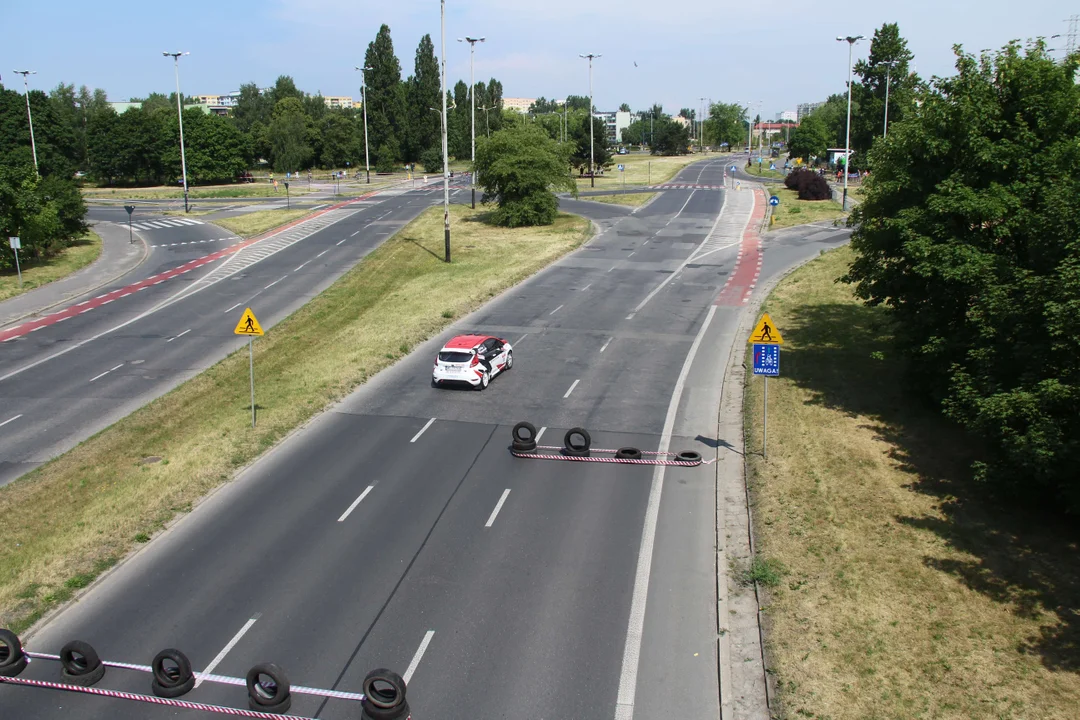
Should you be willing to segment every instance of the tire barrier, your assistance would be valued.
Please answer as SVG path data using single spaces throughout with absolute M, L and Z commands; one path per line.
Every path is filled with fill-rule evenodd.
M 564 446 L 563 451 L 567 456 L 574 457 L 588 457 L 590 453 L 591 443 L 591 436 L 584 428 L 576 427 L 568 430 L 564 437 Z M 574 441 L 580 437 L 580 441 Z
M 153 676 L 152 689 L 155 696 L 163 698 L 177 698 L 189 692 L 195 686 L 195 679 L 189 659 L 180 651 L 172 648 L 163 650 L 157 654 L 151 664 Z
M 246 677 L 246 684 L 248 692 L 250 709 L 273 714 L 285 714 L 291 706 L 290 684 L 283 670 L 274 663 L 260 663 L 249 670 Z
M 537 446 L 536 438 L 537 434 L 536 427 L 532 424 L 524 421 L 516 424 L 512 431 L 513 443 L 512 447 L 515 452 L 531 452 L 535 450 Z
M 62 667 L 62 677 L 68 683 L 85 687 L 93 686 L 105 675 L 105 668 L 93 647 L 87 643 L 75 640 L 64 645 L 60 652 L 60 660 Z
M 360 720 L 408 720 L 410 716 L 410 709 L 406 699 L 406 684 L 400 675 L 387 669 L 378 669 L 368 673 L 363 682 L 364 699 L 361 703 L 362 712 Z
M 641 460 L 643 456 L 642 451 L 633 447 L 622 447 L 615 451 L 615 459 L 624 460 Z
M 72 641 L 64 645 L 59 655 L 25 650 L 18 635 L 0 627 L 0 683 L 72 692 L 226 715 L 271 720 L 289 711 L 293 692 L 361 703 L 361 716 L 370 720 L 410 720 L 410 710 L 405 698 L 406 684 L 398 674 L 386 669 L 374 670 L 364 679 L 363 693 L 291 685 L 283 669 L 271 662 L 255 665 L 243 678 L 205 673 L 194 674 L 186 654 L 173 648 L 161 650 L 148 665 L 102 660 L 91 645 L 81 641 Z M 193 689 L 197 683 L 209 682 L 247 688 L 250 710 L 176 699 Z M 91 687 L 102 678 L 107 667 L 152 674 L 153 696 Z M 18 677 L 32 660 L 59 661 L 64 682 L 30 679 Z M 312 719 L 289 715 L 296 720 Z
M 17 635 L 5 629 L 0 629 L 0 677 L 16 677 L 24 670 L 28 663 L 28 659 L 24 652 L 20 641 Z
M 702 456 L 697 451 L 685 451 L 677 453 L 676 461 L 699 464 L 702 462 Z

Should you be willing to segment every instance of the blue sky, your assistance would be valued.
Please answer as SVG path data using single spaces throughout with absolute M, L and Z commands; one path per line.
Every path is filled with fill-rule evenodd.
M 499 77 L 507 97 L 556 97 L 588 93 L 588 66 L 578 53 L 602 53 L 594 68 L 595 103 L 603 110 L 627 101 L 635 110 L 660 101 L 668 111 L 699 106 L 702 96 L 718 101 L 761 101 L 764 116 L 844 90 L 847 70 L 847 46 L 834 40 L 838 34 L 871 34 L 884 22 L 899 22 L 922 76 L 953 74 L 952 44 L 974 51 L 1001 46 L 1011 39 L 1068 32 L 1066 20 L 1080 5 L 1056 0 L 1031 0 L 1020 5 L 1004 0 L 870 0 L 847 4 L 780 0 L 763 4 L 709 0 L 682 0 L 671 5 L 641 0 L 589 4 L 578 0 L 449 0 L 447 4 L 448 84 L 469 76 L 468 47 L 455 39 L 468 34 L 489 38 L 476 53 L 476 78 Z M 0 11 L 6 41 L 0 46 L 0 73 L 7 88 L 22 85 L 11 69 L 33 69 L 32 87 L 46 91 L 61 82 L 105 88 L 113 101 L 174 89 L 171 61 L 161 56 L 163 50 L 191 51 L 181 62 L 181 86 L 186 95 L 226 93 L 249 81 L 268 86 L 281 74 L 291 75 L 303 91 L 359 97 L 357 66 L 382 22 L 389 24 L 404 76 L 411 73 L 416 46 L 422 34 L 431 33 L 440 54 L 438 0 L 234 0 L 165 2 L 42 0 L 37 2 L 7 3 Z M 868 44 L 856 45 L 856 57 L 865 56 Z M 1064 49 L 1065 37 L 1050 42 Z

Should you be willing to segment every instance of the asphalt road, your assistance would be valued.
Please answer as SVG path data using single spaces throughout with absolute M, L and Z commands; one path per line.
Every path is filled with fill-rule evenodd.
M 71 447 L 220 360 L 246 342 L 232 332 L 245 306 L 251 306 L 262 325 L 271 327 L 317 294 L 425 208 L 442 199 L 440 190 L 432 189 L 380 195 L 336 209 L 326 209 L 320 217 L 236 252 L 241 239 L 202 219 L 140 214 L 140 236 L 151 249 L 145 263 L 121 280 L 36 321 L 45 325 L 0 343 L 0 424 L 0 470 L 0 486 Z M 127 224 L 127 213 L 120 208 L 91 208 L 92 219 Z M 216 253 L 227 254 L 183 273 L 175 272 Z
M 227 647 L 214 672 L 242 677 L 255 662 L 277 661 L 297 684 L 356 691 L 364 674 L 373 667 L 411 668 L 409 698 L 416 718 L 718 718 L 715 520 L 714 468 L 667 468 L 519 459 L 509 454 L 510 425 L 524 418 L 545 429 L 540 444 L 558 445 L 571 425 L 589 428 L 595 447 L 695 449 L 716 456 L 716 399 L 745 297 L 759 281 L 844 240 L 844 233 L 815 228 L 767 241 L 759 275 L 755 252 L 714 234 L 730 225 L 740 233 L 749 217 L 750 194 L 669 190 L 638 211 L 583 201 L 563 201 L 564 208 L 594 218 L 602 231 L 588 245 L 502 296 L 389 369 L 270 453 L 37 632 L 27 645 L 51 653 L 73 637 L 90 642 L 108 659 L 146 663 L 162 647 L 180 647 L 202 671 Z M 482 393 L 429 387 L 431 357 L 448 336 L 468 329 L 499 334 L 515 344 L 515 366 Z M 0 686 L 0 701 L 19 718 L 164 718 L 173 711 L 115 700 Z M 294 695 L 293 714 L 326 718 L 356 718 L 355 703 Z M 244 708 L 243 689 L 206 683 L 187 698 Z M 146 693 L 147 676 L 111 669 L 100 687 Z M 691 165 L 678 180 L 719 186 L 721 164 Z M 24 676 L 55 679 L 56 666 L 36 661 Z M 235 298 L 209 303 L 217 310 Z

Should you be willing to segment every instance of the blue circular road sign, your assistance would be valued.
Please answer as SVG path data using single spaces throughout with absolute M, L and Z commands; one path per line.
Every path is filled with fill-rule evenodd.
M 780 204 L 780 200 L 778 196 L 774 195 L 770 197 L 769 202 L 771 206 L 777 206 Z

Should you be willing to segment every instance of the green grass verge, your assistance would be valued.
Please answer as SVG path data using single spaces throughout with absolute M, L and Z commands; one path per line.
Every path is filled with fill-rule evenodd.
M 285 187 L 280 184 L 276 190 L 271 183 L 253 183 L 199 188 L 189 188 L 189 199 L 224 198 L 279 197 L 284 199 L 286 195 Z M 169 187 L 151 187 L 149 188 L 85 188 L 81 191 L 87 200 L 100 199 L 183 199 L 183 190 Z M 307 181 L 292 183 L 289 190 L 292 195 L 307 194 Z
M 16 296 L 33 289 L 63 278 L 95 261 L 100 255 L 102 248 L 101 237 L 89 230 L 85 235 L 75 241 L 61 252 L 49 258 L 27 262 L 28 258 L 20 254 L 20 261 L 22 269 L 22 287 L 19 286 L 18 275 L 15 269 L 0 272 L 0 301 Z M 4 252 L 11 252 L 6 247 Z
M 251 237 L 262 233 L 311 213 L 311 210 L 305 209 L 288 210 L 284 209 L 272 209 L 252 212 L 232 217 L 216 219 L 213 223 L 242 237 Z
M 766 192 L 777 195 L 780 199 L 780 205 L 773 209 L 773 220 L 770 224 L 771 229 L 782 228 L 822 221 L 829 221 L 837 219 L 844 215 L 840 204 L 831 200 L 814 201 L 800 200 L 796 191 L 785 188 L 779 185 L 766 187 Z
M 592 226 L 583 218 L 561 214 L 552 227 L 499 229 L 480 222 L 484 212 L 453 205 L 454 263 L 444 264 L 442 208 L 430 209 L 373 252 L 327 290 L 255 342 L 256 397 L 259 410 L 257 429 L 250 428 L 247 349 L 235 354 L 28 475 L 0 489 L 0 517 L 5 518 L 4 542 L 0 544 L 0 626 L 21 631 L 153 534 L 173 518 L 306 421 L 453 321 L 582 244 Z M 140 462 L 155 455 L 161 462 Z
M 759 561 L 747 573 L 772 586 L 766 606 L 770 671 L 775 673 L 783 717 L 863 720 L 869 718 L 930 718 L 952 720 L 1016 718 L 1075 719 L 1080 695 L 1080 549 L 1076 526 L 981 501 L 985 494 L 970 478 L 970 443 L 959 431 L 913 397 L 904 382 L 904 364 L 896 353 L 885 313 L 857 302 L 848 286 L 836 283 L 855 255 L 842 247 L 798 270 L 780 284 L 764 305 L 784 337 L 780 377 L 769 381 L 768 463 L 761 461 L 762 379 L 750 377 L 745 398 L 748 461 Z
M 655 192 L 647 193 L 620 193 L 611 195 L 589 196 L 583 196 L 579 198 L 582 200 L 634 207 L 640 207 L 654 198 L 658 194 Z
M 640 155 L 614 156 L 613 164 L 605 176 L 595 178 L 595 188 L 591 184 L 589 178 L 575 178 L 579 191 L 584 192 L 593 189 L 607 189 L 618 190 L 625 186 L 638 186 L 668 182 L 681 170 L 689 164 L 702 160 L 720 160 L 726 156 L 718 153 L 711 153 L 707 155 L 663 156 Z M 617 169 L 619 162 L 626 166 L 624 173 L 620 173 Z

